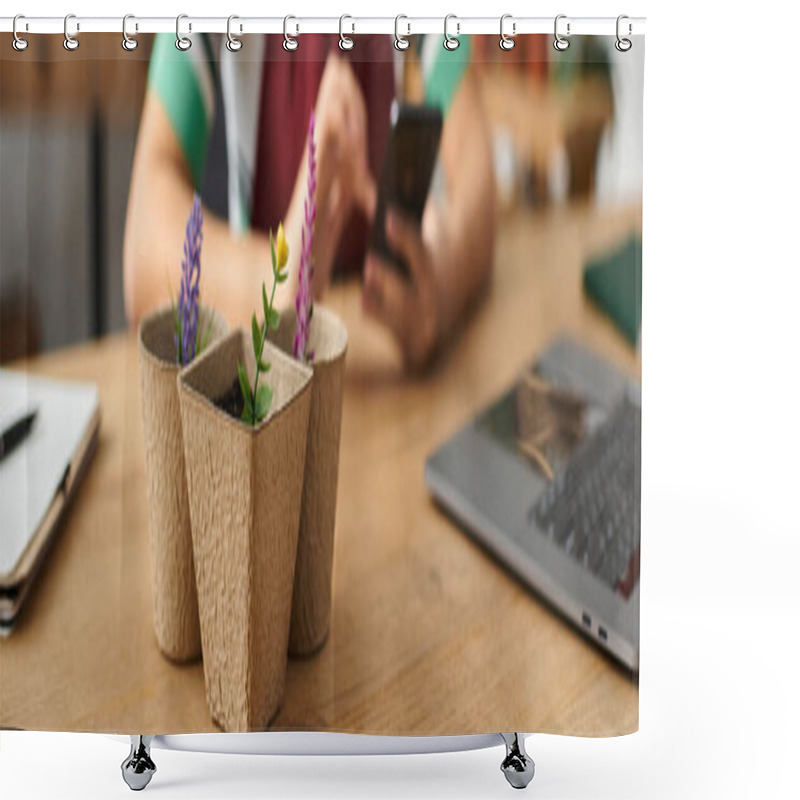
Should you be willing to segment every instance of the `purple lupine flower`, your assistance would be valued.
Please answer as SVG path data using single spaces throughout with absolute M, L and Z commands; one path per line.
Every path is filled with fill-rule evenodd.
M 307 193 L 304 203 L 304 218 L 301 236 L 301 247 L 298 286 L 296 300 L 296 327 L 293 348 L 295 358 L 307 361 L 313 360 L 313 353 L 308 350 L 309 327 L 313 310 L 313 267 L 312 256 L 314 229 L 317 208 L 316 203 L 316 154 L 314 138 L 315 117 L 312 109 L 309 123 L 308 142 L 308 170 Z
M 178 331 L 175 335 L 175 342 L 179 357 L 179 362 L 183 365 L 189 364 L 196 354 L 199 308 L 199 287 L 201 267 L 201 260 L 203 215 L 199 196 L 195 192 L 191 214 L 187 221 L 183 251 L 182 270 L 178 303 L 178 312 L 180 336 L 180 344 L 178 340 Z

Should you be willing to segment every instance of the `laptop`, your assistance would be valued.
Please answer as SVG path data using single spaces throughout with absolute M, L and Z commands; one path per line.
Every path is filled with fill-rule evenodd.
M 556 340 L 504 395 L 465 426 L 426 461 L 425 481 L 435 500 L 501 563 L 609 654 L 636 673 L 639 668 L 640 457 L 641 385 L 574 340 L 564 337 Z

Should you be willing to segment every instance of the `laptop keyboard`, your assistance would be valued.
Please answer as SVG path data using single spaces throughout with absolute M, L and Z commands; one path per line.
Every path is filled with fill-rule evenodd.
M 638 580 L 640 531 L 640 499 L 639 492 L 641 407 L 625 398 L 613 411 L 608 419 L 578 447 L 565 470 L 556 477 L 529 512 L 529 522 L 536 521 L 542 534 L 555 542 L 566 552 L 613 589 L 625 597 L 629 596 Z

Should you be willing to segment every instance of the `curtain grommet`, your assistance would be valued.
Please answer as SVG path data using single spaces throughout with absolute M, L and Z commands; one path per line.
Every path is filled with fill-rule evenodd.
M 341 50 L 346 52 L 351 51 L 354 47 L 355 43 L 353 38 L 349 36 L 345 36 L 343 30 L 343 25 L 345 20 L 348 19 L 352 20 L 351 15 L 345 14 L 340 17 L 339 24 L 339 40 L 338 45 Z M 355 22 L 352 25 L 352 32 L 355 33 Z
M 13 36 L 12 45 L 15 50 L 19 52 L 26 50 L 29 44 L 28 40 L 19 36 L 17 30 L 18 21 L 26 18 L 23 14 L 18 14 L 13 17 L 12 32 Z M 26 31 L 27 29 L 27 22 L 26 24 Z
M 455 38 L 460 34 L 460 23 L 455 14 L 447 14 L 444 20 L 444 32 L 443 47 L 450 52 L 457 50 L 460 44 L 459 38 Z M 448 32 L 448 24 L 451 19 L 456 19 L 456 37 L 451 36 Z
M 134 51 L 138 46 L 138 40 L 135 38 L 128 35 L 127 30 L 127 23 L 129 19 L 135 19 L 134 15 L 130 14 L 126 14 L 123 18 L 122 25 L 122 36 L 123 36 L 121 44 L 122 48 L 128 52 Z M 135 26 L 135 29 L 138 33 L 138 22 Z
M 516 34 L 516 25 L 511 14 L 503 14 L 500 20 L 500 34 L 499 47 L 504 51 L 509 51 L 514 49 L 516 43 L 514 37 Z M 506 35 L 504 31 L 504 24 L 507 19 L 512 19 L 512 32 L 511 36 Z
M 621 21 L 630 19 L 627 15 L 621 15 L 617 17 L 616 26 L 616 37 L 615 48 L 620 52 L 627 52 L 632 48 L 632 43 L 629 38 L 621 36 Z M 632 26 L 630 22 L 628 24 L 628 35 L 631 35 L 632 31 Z
M 63 46 L 67 51 L 74 52 L 79 46 L 79 42 L 76 36 L 69 35 L 69 21 L 76 18 L 76 14 L 67 14 L 64 19 L 64 37 Z M 76 33 L 80 32 L 80 24 L 76 22 Z
M 408 49 L 410 45 L 410 40 L 406 37 L 410 35 L 410 23 L 407 24 L 408 33 L 404 36 L 400 35 L 399 30 L 399 23 L 401 19 L 408 19 L 405 14 L 401 14 L 395 17 L 394 45 L 395 49 L 402 52 Z
M 296 16 L 288 15 L 284 19 L 283 30 L 284 38 L 283 47 L 285 51 L 292 52 L 296 51 L 299 45 L 297 38 L 291 36 L 288 32 L 288 24 L 290 20 L 296 20 Z M 299 34 L 299 25 L 296 25 L 296 30 Z
M 555 17 L 554 26 L 554 38 L 553 45 L 555 50 L 562 52 L 569 48 L 570 43 L 568 39 L 560 35 L 558 28 L 560 19 L 567 19 L 567 15 L 560 14 Z M 566 30 L 567 28 L 567 36 L 569 36 L 571 31 L 571 25 L 569 21 L 567 21 Z
M 177 49 L 183 52 L 188 51 L 192 45 L 191 39 L 181 34 L 180 29 L 181 20 L 189 18 L 187 14 L 179 14 L 176 19 L 176 40 L 175 45 Z M 189 23 L 189 33 L 192 30 L 191 23 Z
M 242 40 L 232 34 L 231 27 L 232 21 L 240 18 L 236 15 L 229 15 L 227 23 L 227 35 L 226 48 L 233 53 L 239 52 L 243 46 Z M 240 24 L 240 34 L 242 29 Z

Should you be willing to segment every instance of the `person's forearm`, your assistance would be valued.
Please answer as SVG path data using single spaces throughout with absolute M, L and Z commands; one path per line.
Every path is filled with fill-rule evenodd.
M 126 272 L 131 272 L 131 283 L 127 292 L 129 321 L 134 325 L 146 310 L 168 303 L 178 293 L 186 220 L 192 201 L 192 188 L 177 176 L 169 176 L 162 170 L 155 170 L 148 183 L 148 200 L 140 204 L 131 215 L 126 243 Z M 260 308 L 261 281 L 265 279 L 270 290 L 272 277 L 268 237 L 260 233 L 249 232 L 237 239 L 232 236 L 227 223 L 204 209 L 201 290 L 202 303 L 220 310 L 231 325 L 247 324 L 254 309 Z M 292 294 L 297 270 L 290 270 L 290 280 L 278 287 L 277 306 L 283 308 Z
M 440 206 L 433 198 L 426 208 L 423 220 L 423 235 L 431 248 L 436 276 L 438 300 L 438 340 L 440 344 L 451 336 L 484 290 L 491 275 L 494 255 L 495 213 L 495 191 L 490 134 L 481 103 L 480 94 L 474 73 L 470 69 L 463 79 L 446 119 L 442 135 L 441 156 L 445 182 L 445 200 Z
M 443 158 L 447 185 L 446 208 L 428 207 L 424 221 L 433 251 L 439 297 L 439 339 L 444 340 L 452 333 L 486 287 L 492 271 L 496 219 L 494 178 L 488 128 L 480 115 L 477 91 L 471 75 L 470 82 L 465 88 L 465 96 L 458 98 L 452 111 L 455 125 L 464 124 L 463 116 L 469 116 L 469 134 L 462 129 L 447 143 Z
M 146 311 L 170 302 L 178 294 L 186 221 L 191 209 L 193 189 L 185 165 L 171 153 L 159 152 L 156 147 L 145 147 L 137 154 L 131 188 L 123 254 L 126 309 L 129 323 L 134 326 Z M 268 238 L 265 234 L 250 231 L 237 239 L 231 234 L 228 223 L 204 209 L 201 285 L 201 302 L 219 311 L 231 325 L 248 324 L 252 313 L 261 308 L 261 284 L 264 280 L 271 291 L 272 274 Z M 290 247 L 290 279 L 278 287 L 275 306 L 282 309 L 294 301 L 300 238 L 295 212 L 287 212 L 286 232 Z M 150 118 L 143 117 L 143 126 L 164 124 L 157 107 Z M 152 135 L 147 142 L 158 142 L 158 135 Z
M 475 184 L 485 187 L 481 192 L 469 193 L 449 207 L 446 214 L 437 214 L 439 221 L 435 226 L 437 232 L 432 236 L 439 302 L 439 340 L 446 340 L 459 325 L 486 287 L 492 271 L 495 225 L 494 188 L 484 175 Z

